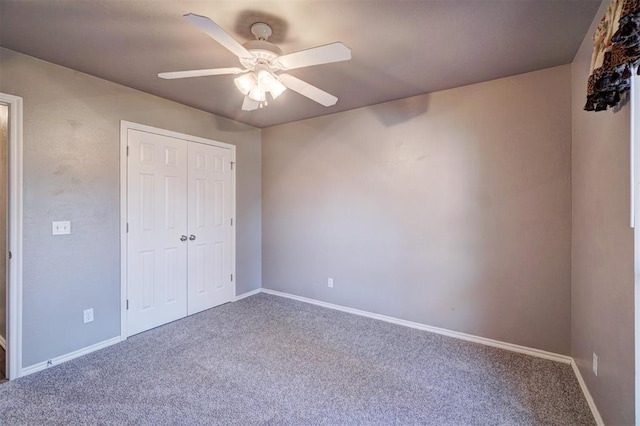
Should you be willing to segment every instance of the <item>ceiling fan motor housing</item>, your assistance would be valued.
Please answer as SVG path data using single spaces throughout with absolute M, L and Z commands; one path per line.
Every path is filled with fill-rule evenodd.
M 255 64 L 255 59 L 264 60 L 271 64 L 275 65 L 275 60 L 284 53 L 279 47 L 265 40 L 250 40 L 242 45 L 252 54 L 254 58 L 240 58 L 241 64 L 247 68 L 251 68 L 251 66 Z

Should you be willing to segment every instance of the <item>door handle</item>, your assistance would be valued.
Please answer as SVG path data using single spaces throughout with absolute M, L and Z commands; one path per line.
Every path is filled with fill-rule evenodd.
M 185 235 L 183 235 L 179 238 L 181 239 L 179 240 L 183 242 L 187 240 L 187 236 Z
M 189 240 L 192 241 L 194 241 L 196 238 L 196 236 L 192 234 L 189 236 Z

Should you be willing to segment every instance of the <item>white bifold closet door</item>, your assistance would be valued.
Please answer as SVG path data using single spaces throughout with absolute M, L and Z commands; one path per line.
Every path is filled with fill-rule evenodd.
M 190 315 L 232 300 L 235 290 L 232 286 L 231 267 L 231 230 L 230 215 L 232 198 L 231 185 L 230 153 L 228 149 L 197 143 L 189 143 L 188 152 L 189 171 L 188 176 L 188 219 L 189 237 L 188 260 L 188 314 Z
M 232 285 L 231 230 L 231 155 L 228 149 L 141 131 L 128 129 L 128 181 L 127 286 L 127 334 L 132 335 L 232 300 L 235 292 Z

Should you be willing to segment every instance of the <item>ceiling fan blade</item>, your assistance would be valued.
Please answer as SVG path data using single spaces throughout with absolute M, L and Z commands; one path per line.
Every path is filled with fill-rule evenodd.
M 247 95 L 244 99 L 242 106 L 242 110 L 247 111 L 252 111 L 258 109 L 259 105 L 259 102 L 252 99 Z
M 288 74 L 281 74 L 279 77 L 280 81 L 288 88 L 312 100 L 321 104 L 326 107 L 328 107 L 336 104 L 338 98 L 308 83 Z
M 250 52 L 246 49 L 237 41 L 226 32 L 217 24 L 207 17 L 191 13 L 184 15 L 184 16 L 188 21 L 195 25 L 201 30 L 237 56 L 243 58 L 252 58 Z
M 195 77 L 208 76 L 218 75 L 233 74 L 237 74 L 242 73 L 248 71 L 237 67 L 232 67 L 230 68 L 223 68 L 205 69 L 184 71 L 168 72 L 159 73 L 158 77 L 165 79 L 174 79 Z
M 338 42 L 330 44 L 300 51 L 278 57 L 278 60 L 285 69 L 293 69 L 328 63 L 344 61 L 351 59 L 351 50 L 341 42 Z

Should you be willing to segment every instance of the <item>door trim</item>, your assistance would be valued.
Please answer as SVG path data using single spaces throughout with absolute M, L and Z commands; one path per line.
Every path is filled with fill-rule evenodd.
M 22 374 L 22 327 L 23 289 L 22 285 L 23 259 L 22 247 L 23 239 L 23 143 L 23 101 L 21 97 L 0 93 L 0 102 L 9 106 L 8 135 L 9 184 L 8 191 L 8 249 L 12 255 L 12 259 L 7 262 L 8 279 L 7 284 L 7 334 L 6 339 L 7 353 L 7 378 L 12 379 L 19 378 Z
M 634 242 L 634 354 L 634 384 L 635 396 L 634 400 L 635 416 L 634 422 L 636 426 L 640 426 L 640 377 L 640 328 L 640 213 L 640 173 L 640 79 L 635 68 L 632 72 L 629 100 L 630 110 L 630 192 L 631 226 L 633 228 Z
M 128 130 L 135 130 L 184 140 L 188 142 L 195 142 L 229 149 L 231 153 L 231 160 L 234 164 L 231 175 L 231 188 L 232 192 L 231 215 L 234 221 L 231 234 L 231 268 L 234 279 L 232 285 L 235 290 L 236 287 L 236 180 L 236 146 L 231 144 L 172 131 L 122 120 L 120 124 L 120 257 L 121 279 L 121 322 L 120 341 L 127 340 L 127 317 L 126 313 L 127 293 L 127 223 L 128 201 L 127 186 L 128 180 L 127 171 L 128 167 L 127 160 Z

